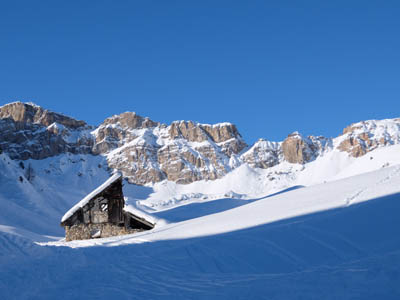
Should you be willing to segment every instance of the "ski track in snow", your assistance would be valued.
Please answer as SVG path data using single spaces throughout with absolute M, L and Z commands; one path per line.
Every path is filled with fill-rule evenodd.
M 384 184 L 386 182 L 387 182 L 394 177 L 399 175 L 400 173 L 400 167 L 396 167 L 392 172 L 382 179 L 381 179 L 375 183 L 371 186 L 367 186 L 357 191 L 352 195 L 346 198 L 345 202 L 345 206 L 349 206 L 350 205 L 362 194 L 370 190 L 374 190 L 377 186 Z

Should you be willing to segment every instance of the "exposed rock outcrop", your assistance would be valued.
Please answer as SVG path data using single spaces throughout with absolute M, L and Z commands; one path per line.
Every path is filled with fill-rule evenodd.
M 14 160 L 41 159 L 65 153 L 103 155 L 110 168 L 120 170 L 131 183 L 143 185 L 158 182 L 166 179 L 172 181 L 185 184 L 200 180 L 213 180 L 219 178 L 246 162 L 250 167 L 268 169 L 285 161 L 295 164 L 306 164 L 328 151 L 335 150 L 343 151 L 354 157 L 359 157 L 379 147 L 400 143 L 400 119 L 393 119 L 378 121 L 366 121 L 353 124 L 345 128 L 342 135 L 334 139 L 311 136 L 305 137 L 297 132 L 290 134 L 283 142 L 257 141 L 250 149 L 242 138 L 235 125 L 230 123 L 202 124 L 191 121 L 176 121 L 167 125 L 140 116 L 133 112 L 127 112 L 107 118 L 102 124 L 95 129 L 84 122 L 56 113 L 44 109 L 31 103 L 16 102 L 0 107 L 0 152 L 4 151 Z
M 178 121 L 172 123 L 169 127 L 169 134 L 172 139 L 184 139 L 190 142 L 203 142 L 209 140 L 222 146 L 222 151 L 229 156 L 232 154 L 237 154 L 247 146 L 243 140 L 235 125 L 228 123 L 223 123 L 212 125 L 195 123 L 191 121 Z
M 400 144 L 400 119 L 386 119 L 388 120 L 374 121 L 376 120 L 365 121 L 353 124 L 347 127 L 343 131 L 343 135 L 338 137 L 338 148 L 340 151 L 344 151 L 355 157 L 359 157 L 379 147 L 396 144 Z
M 115 115 L 107 119 L 92 133 L 95 140 L 93 151 L 96 154 L 103 154 L 122 146 L 130 142 L 143 135 L 146 135 L 146 129 L 150 129 L 156 127 L 161 127 L 160 123 L 152 121 L 148 118 L 144 118 L 133 112 L 126 112 L 119 115 Z M 165 128 L 165 125 L 161 126 Z
M 76 154 L 80 153 L 87 154 L 92 152 L 93 140 L 90 134 L 91 127 L 84 122 L 59 114 L 45 110 L 38 106 L 28 103 L 16 102 L 0 107 L 0 149 L 6 151 L 12 159 L 41 159 L 57 155 L 68 152 Z
M 302 135 L 297 132 L 294 132 L 285 139 L 282 144 L 282 150 L 285 160 L 291 163 L 298 163 L 303 164 L 312 160 L 315 156 L 317 149 L 312 142 L 310 138 L 303 137 Z
M 102 125 L 110 125 L 117 124 L 117 123 L 123 128 L 137 129 L 150 128 L 155 127 L 160 125 L 160 123 L 152 121 L 147 117 L 144 118 L 138 115 L 134 112 L 126 112 L 119 115 L 115 115 L 105 120 Z
M 190 121 L 180 121 L 174 122 L 169 126 L 146 119 L 148 125 L 143 126 L 144 122 L 122 122 L 126 113 L 108 119 L 93 132 L 96 141 L 94 148 L 95 153 L 103 154 L 118 148 L 108 160 L 109 166 L 121 170 L 131 183 L 142 184 L 160 181 L 166 179 L 180 183 L 188 183 L 199 180 L 212 180 L 223 176 L 232 169 L 229 165 L 230 158 L 236 155 L 247 146 L 234 125 L 229 123 L 210 125 L 201 124 Z
M 52 112 L 42 108 L 32 103 L 13 102 L 0 107 L 0 119 L 12 119 L 15 123 L 18 129 L 24 129 L 32 124 L 37 124 L 42 125 L 47 127 L 54 123 L 60 124 L 71 129 L 77 129 L 88 125 L 83 121 L 76 120 L 61 114 Z
M 249 164 L 251 167 L 267 169 L 276 165 L 282 160 L 282 150 L 281 145 L 282 143 L 266 141 L 267 140 L 260 139 L 244 154 L 242 156 L 243 161 Z
M 110 168 L 121 170 L 131 183 L 142 184 L 154 183 L 166 179 L 182 183 L 188 183 L 198 180 L 211 180 L 222 177 L 233 168 L 240 164 L 239 153 L 247 146 L 234 124 L 224 123 L 212 125 L 195 123 L 191 121 L 180 121 L 174 122 L 169 126 L 142 117 L 132 112 L 127 112 L 107 118 L 99 127 L 94 130 L 84 122 L 59 114 L 44 109 L 31 103 L 16 102 L 0 107 L 0 148 L 7 152 L 12 159 L 41 159 L 65 153 L 104 155 Z
M 208 137 L 205 131 L 197 124 L 191 121 L 176 121 L 171 124 L 168 131 L 171 139 L 185 139 L 190 142 L 201 142 L 205 141 L 209 138 Z

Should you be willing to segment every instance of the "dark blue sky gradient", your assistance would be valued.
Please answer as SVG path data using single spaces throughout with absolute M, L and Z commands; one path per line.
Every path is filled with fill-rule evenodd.
M 49 109 L 97 124 L 108 116 L 129 110 L 162 122 L 184 119 L 208 123 L 227 121 L 235 123 L 245 139 L 250 143 L 261 137 L 271 140 L 282 140 L 295 129 L 305 134 L 337 136 L 346 125 L 361 120 L 400 117 L 400 1 L 165 1 L 0 1 L 0 105 L 16 100 L 32 101 Z

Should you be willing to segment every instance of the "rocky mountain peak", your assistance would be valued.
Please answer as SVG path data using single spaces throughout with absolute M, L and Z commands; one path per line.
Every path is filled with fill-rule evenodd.
M 41 159 L 67 152 L 76 153 L 91 153 L 92 141 L 87 132 L 92 128 L 85 123 L 66 116 L 46 110 L 32 103 L 15 102 L 0 107 L 0 149 L 5 150 L 12 159 Z
M 102 124 L 103 125 L 111 125 L 113 124 L 118 125 L 123 128 L 134 129 L 138 129 L 155 127 L 160 125 L 160 123 L 152 121 L 147 117 L 143 117 L 139 115 L 134 112 L 124 112 L 124 113 L 107 118 Z
M 304 136 L 297 132 L 292 133 L 282 142 L 273 142 L 261 139 L 250 147 L 245 143 L 235 125 L 230 123 L 204 124 L 191 121 L 175 121 L 168 126 L 131 112 L 127 112 L 109 117 L 94 130 L 84 122 L 49 111 L 31 103 L 14 102 L 0 107 L 0 149 L 6 153 L 13 159 L 23 160 L 30 159 L 41 159 L 65 153 L 103 155 L 109 168 L 120 170 L 131 183 L 143 185 L 168 180 L 184 184 L 200 180 L 213 180 L 222 177 L 242 164 L 248 164 L 250 167 L 268 169 L 285 161 L 294 164 L 304 164 L 313 160 L 329 151 L 344 151 L 357 158 L 381 146 L 400 144 L 400 119 L 393 119 L 377 121 L 373 120 L 356 123 L 345 128 L 342 135 L 334 139 L 317 136 Z
M 292 132 L 291 134 L 289 134 L 287 138 L 298 139 L 303 139 L 303 136 L 297 131 Z
M 83 121 L 76 120 L 70 117 L 44 109 L 32 103 L 14 102 L 0 107 L 0 119 L 8 118 L 12 120 L 21 126 L 28 124 L 37 124 L 42 125 L 46 127 L 54 123 L 57 123 L 72 129 L 76 129 L 88 125 Z
M 96 154 L 103 154 L 108 152 L 134 140 L 140 136 L 140 135 L 144 133 L 139 131 L 142 130 L 164 127 L 166 125 L 162 125 L 158 122 L 153 121 L 147 117 L 143 117 L 133 112 L 124 112 L 124 113 L 107 118 L 97 129 L 93 131 L 93 136 L 95 140 L 93 151 Z
M 354 157 L 359 157 L 381 146 L 391 145 L 400 143 L 400 118 L 395 119 L 373 120 L 364 121 L 352 124 L 344 129 L 342 135 L 337 138 L 338 142 L 338 149 L 347 152 Z
M 209 134 L 212 138 L 214 142 L 218 143 L 225 142 L 231 139 L 241 139 L 241 136 L 237 129 L 235 125 L 227 122 L 223 123 L 219 123 L 214 125 L 205 124 L 201 125 L 202 129 Z
M 291 134 L 289 134 L 287 138 L 283 141 L 282 146 L 283 155 L 286 161 L 293 163 L 298 163 L 303 164 L 308 162 L 312 160 L 315 156 L 319 148 L 315 145 L 310 137 L 303 137 L 300 133 L 296 131 Z
M 169 127 L 169 134 L 172 139 L 182 138 L 187 140 L 191 142 L 202 142 L 208 140 L 209 136 L 208 135 L 199 124 L 195 123 L 192 121 L 174 121 Z
M 192 121 L 175 121 L 170 125 L 169 130 L 170 137 L 174 139 L 179 138 L 183 138 L 191 142 L 202 142 L 209 139 L 215 143 L 222 143 L 232 139 L 236 139 L 243 140 L 235 125 L 228 123 L 220 123 L 212 125 L 208 124 L 204 124 L 196 123 Z M 242 150 L 246 145 L 243 141 L 243 146 Z

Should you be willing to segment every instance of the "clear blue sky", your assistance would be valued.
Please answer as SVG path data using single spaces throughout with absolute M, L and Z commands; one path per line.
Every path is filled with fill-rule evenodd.
M 92 124 L 99 124 L 106 117 L 129 110 L 165 123 L 175 120 L 186 119 L 209 123 L 228 121 L 235 123 L 245 139 L 250 143 L 261 137 L 271 140 L 282 140 L 291 132 L 297 130 L 305 134 L 336 136 L 346 125 L 361 120 L 400 117 L 400 1 L 217 1 L 166 1 L 0 1 L 0 105 L 16 100 L 32 101 L 49 109 L 67 114 Z

